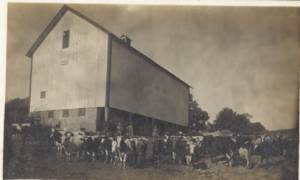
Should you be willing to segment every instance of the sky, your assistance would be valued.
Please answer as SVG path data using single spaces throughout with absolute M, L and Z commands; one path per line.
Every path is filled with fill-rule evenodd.
M 232 7 L 210 6 L 131 5 L 77 4 L 66 4 L 91 19 L 119 37 L 124 34 L 132 39 L 132 46 L 184 81 L 192 87 L 191 92 L 202 110 L 207 111 L 210 117 L 209 122 L 213 122 L 220 111 L 224 108 L 228 107 L 240 114 L 247 113 L 253 116 L 250 122 L 260 122 L 269 130 L 288 129 L 295 128 L 298 117 L 299 49 L 299 34 L 300 30 L 299 21 L 300 13 L 298 7 Z M 30 68 L 30 59 L 25 56 L 30 48 L 64 4 L 34 4 L 8 3 L 7 16 L 7 43 L 6 66 L 6 101 L 16 98 L 24 98 L 29 96 Z

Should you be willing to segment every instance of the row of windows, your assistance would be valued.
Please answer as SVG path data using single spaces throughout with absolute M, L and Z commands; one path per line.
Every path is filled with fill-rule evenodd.
M 85 108 L 79 108 L 78 111 L 78 116 L 85 116 Z M 69 110 L 63 110 L 63 117 L 69 117 Z M 54 111 L 48 111 L 48 118 L 54 118 Z M 35 112 L 34 116 L 36 117 L 34 118 L 40 118 L 41 116 L 41 112 Z

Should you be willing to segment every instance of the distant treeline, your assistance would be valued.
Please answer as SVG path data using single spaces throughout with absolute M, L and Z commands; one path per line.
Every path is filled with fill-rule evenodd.
M 20 98 L 16 98 L 16 99 L 9 100 L 9 101 L 5 103 L 5 123 L 8 124 L 14 123 L 15 120 L 16 120 L 16 123 L 23 123 L 27 120 L 28 116 L 28 110 L 29 112 L 28 103 L 29 98 L 25 98 L 21 99 Z M 16 115 L 16 119 L 15 119 L 15 115 Z

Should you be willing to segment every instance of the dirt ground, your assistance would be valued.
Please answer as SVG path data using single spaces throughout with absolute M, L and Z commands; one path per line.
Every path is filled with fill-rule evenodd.
M 66 156 L 57 156 L 53 154 L 53 152 L 46 153 L 44 148 L 38 146 L 38 143 L 33 141 L 26 141 L 26 147 L 24 147 L 20 141 L 13 141 L 14 157 L 10 159 L 9 163 L 4 166 L 4 178 L 7 179 L 91 179 L 111 180 L 120 179 L 124 180 L 129 179 L 165 179 L 175 180 L 178 179 L 210 179 L 214 180 L 221 179 L 228 179 L 232 180 L 236 179 L 240 180 L 257 179 L 263 180 L 288 179 L 297 179 L 294 175 L 298 172 L 296 167 L 286 166 L 284 160 L 283 156 L 274 157 L 270 158 L 270 167 L 267 169 L 266 167 L 258 168 L 259 158 L 258 156 L 252 156 L 252 161 L 253 167 L 250 169 L 245 168 L 241 163 L 234 167 L 228 167 L 228 164 L 222 155 L 215 157 L 216 163 L 211 163 L 209 156 L 207 156 L 194 164 L 194 170 L 189 169 L 185 164 L 180 166 L 177 164 L 173 165 L 150 163 L 152 144 L 150 140 L 149 144 L 146 161 L 143 167 L 139 168 L 127 166 L 125 170 L 122 169 L 109 163 L 105 165 L 103 158 L 99 157 L 95 163 L 93 164 L 84 161 L 76 162 L 76 154 L 72 156 L 73 164 L 66 163 Z

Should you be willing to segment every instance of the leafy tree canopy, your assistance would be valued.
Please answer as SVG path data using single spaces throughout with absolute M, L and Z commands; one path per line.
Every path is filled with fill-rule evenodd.
M 239 114 L 234 111 L 233 110 L 228 108 L 223 108 L 217 115 L 216 120 L 214 120 L 215 125 L 217 130 L 221 130 L 219 131 L 226 129 L 232 132 L 236 133 L 251 134 L 256 131 L 257 131 L 261 132 L 265 130 L 264 126 L 259 123 L 251 123 L 250 120 L 253 116 L 247 113 L 243 114 Z
M 204 124 L 203 123 L 204 120 L 204 122 L 206 121 L 210 118 L 207 112 L 202 110 L 199 106 L 198 108 L 198 104 L 197 102 L 193 100 L 193 96 L 194 95 L 190 94 L 189 99 L 189 123 L 192 124 L 194 123 L 198 125 L 200 123 Z
M 28 98 L 20 99 L 21 98 L 17 98 L 6 102 L 5 107 L 5 123 L 14 123 L 14 118 L 16 112 L 16 119 L 17 123 L 21 123 L 25 121 L 27 119 L 28 115 Z

